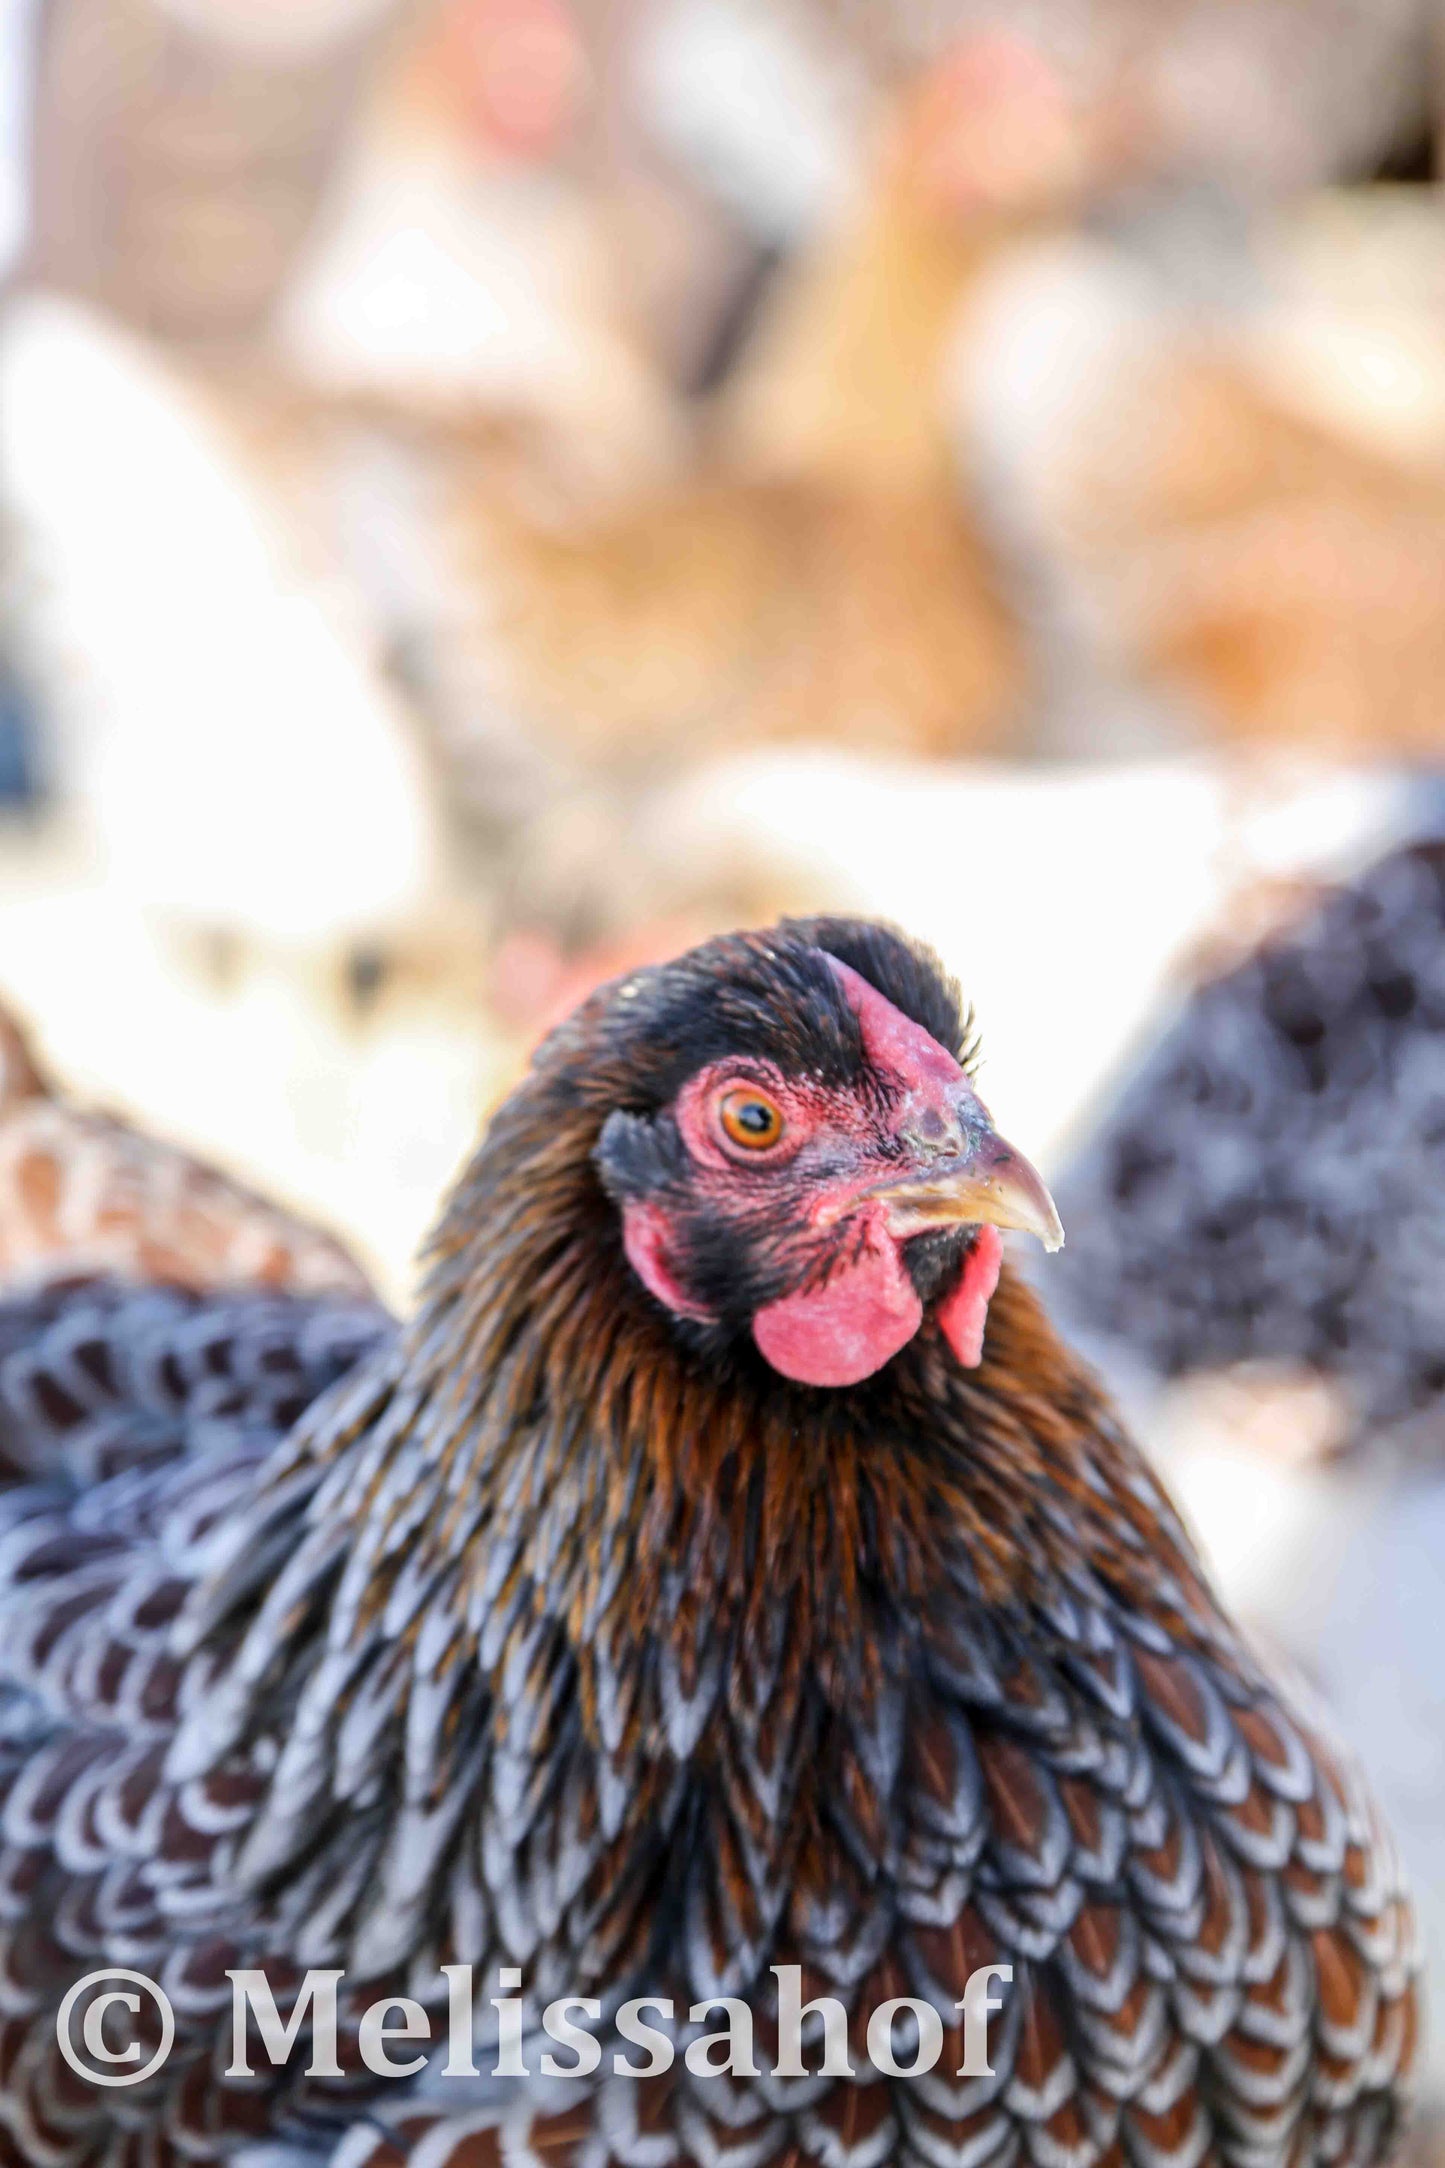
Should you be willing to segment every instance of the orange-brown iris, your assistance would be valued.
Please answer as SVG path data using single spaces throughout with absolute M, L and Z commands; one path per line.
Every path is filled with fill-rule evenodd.
M 782 1112 L 770 1098 L 754 1088 L 740 1088 L 728 1092 L 721 1101 L 718 1112 L 722 1127 L 729 1140 L 743 1149 L 758 1151 L 768 1149 L 779 1141 L 785 1124 Z

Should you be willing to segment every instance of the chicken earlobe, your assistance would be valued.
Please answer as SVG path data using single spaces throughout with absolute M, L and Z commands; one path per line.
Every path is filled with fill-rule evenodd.
M 629 1199 L 622 1209 L 623 1247 L 630 1265 L 649 1292 L 672 1313 L 698 1323 L 715 1323 L 713 1313 L 688 1295 L 677 1276 L 668 1253 L 669 1226 L 665 1215 L 647 1200 Z

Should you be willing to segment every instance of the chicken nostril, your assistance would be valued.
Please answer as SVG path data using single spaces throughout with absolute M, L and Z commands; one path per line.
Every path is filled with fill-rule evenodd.
M 943 1156 L 956 1156 L 963 1148 L 965 1141 L 960 1123 L 948 1118 L 936 1107 L 927 1107 L 919 1110 L 899 1130 L 899 1142 L 928 1161 Z

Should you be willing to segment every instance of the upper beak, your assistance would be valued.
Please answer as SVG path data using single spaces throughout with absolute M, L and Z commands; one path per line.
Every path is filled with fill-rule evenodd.
M 883 1185 L 869 1194 L 889 1207 L 889 1231 L 901 1239 L 932 1229 L 960 1223 L 985 1223 L 1035 1234 L 1049 1253 L 1063 1247 L 1064 1234 L 1054 1202 L 1039 1173 L 1025 1157 L 987 1126 L 962 1152 L 937 1160 L 902 1180 Z

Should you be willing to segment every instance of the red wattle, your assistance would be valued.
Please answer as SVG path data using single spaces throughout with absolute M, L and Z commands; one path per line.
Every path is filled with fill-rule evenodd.
M 964 1261 L 955 1285 L 938 1303 L 936 1313 L 939 1325 L 958 1363 L 964 1367 L 975 1367 L 981 1360 L 988 1305 L 998 1285 L 1002 1260 L 1002 1238 L 996 1226 L 983 1224 Z
M 857 1383 L 876 1372 L 914 1336 L 922 1320 L 922 1308 L 894 1241 L 881 1232 L 857 1261 L 835 1271 L 823 1287 L 783 1297 L 756 1312 L 752 1328 L 756 1344 L 768 1363 L 782 1375 L 806 1385 L 841 1386 Z

